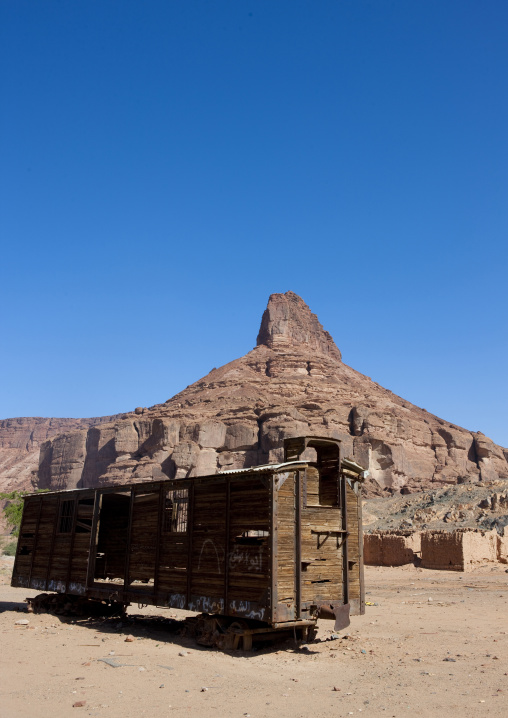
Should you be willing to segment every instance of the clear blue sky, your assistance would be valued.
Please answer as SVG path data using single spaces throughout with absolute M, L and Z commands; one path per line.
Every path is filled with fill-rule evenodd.
M 504 0 L 307 0 L 162 0 L 6 1 L 0 2 L 1 127 L 0 416 L 98 416 L 162 402 L 214 368 L 252 349 L 269 293 L 292 290 L 301 295 L 336 340 L 345 362 L 429 411 L 508 445 L 507 319 L 508 219 L 508 3 Z

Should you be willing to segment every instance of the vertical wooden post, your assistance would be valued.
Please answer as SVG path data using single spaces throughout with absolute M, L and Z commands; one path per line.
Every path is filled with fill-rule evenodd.
M 270 622 L 273 623 L 277 621 L 277 614 L 278 592 L 277 588 L 278 570 L 278 534 L 277 525 L 278 503 L 278 492 L 275 483 L 275 477 L 272 472 L 269 476 L 269 492 L 270 514 L 270 529 L 271 551 L 270 589 L 270 605 L 269 609 L 270 615 Z
M 295 619 L 298 620 L 301 616 L 301 597 L 302 593 L 301 578 L 301 493 L 301 482 L 302 476 L 300 471 L 295 471 L 295 594 L 296 604 Z
M 51 568 L 53 557 L 56 534 L 59 529 L 60 517 L 60 509 L 62 501 L 61 497 L 59 495 L 56 509 L 56 513 L 55 520 L 53 526 L 52 536 L 51 541 L 46 574 L 45 587 L 48 591 L 48 585 Z
M 347 487 L 345 474 L 341 473 L 340 482 L 341 480 L 342 496 L 342 530 L 347 533 L 343 533 L 344 538 L 342 543 L 343 559 L 343 601 L 344 605 L 349 603 L 349 574 L 348 551 L 348 544 L 347 531 L 348 527 L 347 514 Z
M 135 489 L 131 488 L 129 512 L 128 528 L 127 532 L 126 549 L 124 568 L 124 593 L 128 591 L 130 580 L 129 582 L 130 562 L 131 536 L 132 532 L 132 523 L 134 507 L 135 495 Z
M 159 488 L 158 517 L 157 527 L 156 546 L 155 564 L 154 573 L 154 597 L 157 602 L 159 583 L 159 571 L 160 555 L 162 536 L 163 515 L 165 498 L 165 485 L 161 481 Z
M 231 510 L 230 504 L 231 502 L 231 479 L 226 477 L 226 506 L 225 537 L 224 546 L 225 552 L 224 575 L 224 598 L 223 596 L 224 603 L 223 614 L 228 616 L 228 601 L 229 579 L 229 569 L 230 547 L 230 532 Z
M 65 591 L 67 592 L 71 576 L 74 544 L 76 528 L 77 521 L 78 507 L 78 495 L 75 494 L 74 507 L 72 523 L 70 545 L 69 549 L 68 562 L 65 585 Z
M 188 609 L 191 599 L 192 577 L 192 565 L 193 535 L 194 506 L 195 498 L 195 488 L 194 481 L 191 480 L 188 490 L 187 528 L 188 552 L 187 557 L 187 585 L 186 608 Z
M 35 530 L 34 541 L 32 549 L 32 554 L 29 573 L 28 584 L 28 588 L 32 587 L 31 586 L 31 582 L 36 550 L 37 546 L 39 531 L 40 521 L 42 509 L 43 497 L 42 499 L 42 495 L 39 500 L 39 504 Z
M 358 528 L 359 536 L 358 534 L 359 548 L 359 569 L 360 591 L 360 614 L 365 614 L 365 592 L 364 569 L 363 540 L 363 529 L 362 506 L 362 481 L 357 481 L 358 491 L 357 495 L 358 509 Z
M 90 537 L 90 541 L 87 570 L 86 587 L 88 589 L 92 588 L 94 581 L 97 548 L 100 523 L 100 513 L 102 505 L 103 495 L 100 491 L 95 491 L 95 497 L 94 510 L 92 522 L 92 527 Z

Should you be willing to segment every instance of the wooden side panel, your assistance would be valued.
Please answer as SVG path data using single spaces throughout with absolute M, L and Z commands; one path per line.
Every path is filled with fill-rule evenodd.
M 159 565 L 159 594 L 167 595 L 176 594 L 185 596 L 187 589 L 187 568 L 189 537 L 187 532 L 185 533 L 162 534 L 161 539 L 161 543 Z
M 230 509 L 228 555 L 228 612 L 243 601 L 255 602 L 267 604 L 270 575 L 269 506 L 269 489 L 259 478 L 232 480 L 230 490 Z
M 308 507 L 302 509 L 301 541 L 302 583 L 302 603 L 310 603 L 322 601 L 339 602 L 343 600 L 342 568 L 343 564 L 342 551 L 342 536 L 340 532 L 342 525 L 342 518 L 340 509 L 323 507 Z
M 187 600 L 189 549 L 191 539 L 192 489 L 189 483 L 180 481 L 164 484 L 162 488 L 163 502 L 159 542 L 158 573 L 158 581 L 157 592 L 169 605 L 185 608 Z
M 305 495 L 305 502 L 307 506 L 320 506 L 319 495 L 319 473 L 316 467 L 307 467 L 304 480 L 305 486 L 304 497 Z
M 351 613 L 359 613 L 361 598 L 361 583 L 360 579 L 361 575 L 360 537 L 361 527 L 359 518 L 359 506 L 361 499 L 355 492 L 347 482 L 346 484 L 347 516 L 349 533 L 348 542 L 349 584 L 349 598 L 351 606 Z
M 36 496 L 25 499 L 16 557 L 13 572 L 12 585 L 28 586 L 32 562 L 40 507 L 42 499 Z
M 80 586 L 86 586 L 87 570 L 90 547 L 91 532 L 95 497 L 95 493 L 91 492 L 84 494 L 80 492 L 78 497 L 76 521 L 70 569 L 69 580 L 70 584 L 77 584 Z
M 70 570 L 70 575 L 69 579 L 71 583 L 79 584 L 82 586 L 86 586 L 88 560 L 90 549 L 90 534 L 79 533 L 75 535 Z
M 158 518 L 160 494 L 158 490 L 146 492 L 138 489 L 133 496 L 132 516 L 129 567 L 129 581 L 131 585 L 134 581 L 147 582 L 155 578 L 155 564 L 158 536 Z
M 295 520 L 295 490 L 296 472 L 289 472 L 287 477 L 279 487 L 277 499 L 277 546 L 276 567 L 277 589 L 278 593 L 277 602 L 277 618 L 282 621 L 294 619 L 295 614 L 296 594 L 296 568 L 295 557 L 296 553 Z M 279 477 L 284 477 L 280 473 Z
M 57 528 L 59 500 L 58 496 L 43 497 L 41 509 L 39 524 L 34 551 L 31 581 L 31 587 L 43 590 L 46 589 L 49 565 L 54 535 Z
M 63 590 L 65 586 L 71 557 L 72 531 L 64 533 L 60 533 L 57 526 L 57 531 L 55 535 L 53 549 L 51 556 L 51 563 L 48 574 L 49 583 L 48 584 L 48 589 L 53 590 Z
M 224 600 L 225 540 L 226 494 L 227 496 L 226 480 L 218 482 L 202 483 L 196 482 L 194 489 L 192 550 L 191 559 L 190 610 L 208 610 L 216 610 L 215 604 Z

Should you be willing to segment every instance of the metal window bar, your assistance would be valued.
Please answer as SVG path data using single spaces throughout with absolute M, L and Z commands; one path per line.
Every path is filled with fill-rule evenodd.
M 178 490 L 171 490 L 166 493 L 164 508 L 163 532 L 167 533 L 184 533 L 187 531 L 188 517 L 188 489 L 180 489 Z
M 67 500 L 61 502 L 60 510 L 59 525 L 59 533 L 70 533 L 72 529 L 73 523 L 74 506 L 75 502 L 74 500 Z

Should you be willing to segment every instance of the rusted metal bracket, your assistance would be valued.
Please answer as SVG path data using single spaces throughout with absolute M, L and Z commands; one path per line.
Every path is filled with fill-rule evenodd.
M 319 549 L 326 541 L 330 536 L 335 536 L 337 540 L 337 548 L 341 548 L 341 547 L 347 539 L 349 532 L 344 530 L 311 530 L 311 534 L 317 535 L 317 548 Z M 322 540 L 319 537 L 324 536 Z

